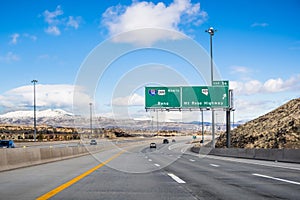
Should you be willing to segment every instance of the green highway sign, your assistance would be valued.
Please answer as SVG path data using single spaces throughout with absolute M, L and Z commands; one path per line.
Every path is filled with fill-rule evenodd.
M 215 81 L 213 86 L 190 86 L 168 87 L 145 87 L 145 109 L 187 109 L 210 108 L 229 108 L 229 86 L 228 81 Z
M 228 87 L 224 87 L 204 86 L 194 86 L 192 87 L 182 87 L 182 108 L 225 108 L 229 107 L 229 103 L 228 96 L 229 96 Z
M 179 87 L 145 87 L 145 107 L 148 108 L 180 108 L 181 106 L 181 88 Z
M 212 84 L 214 86 L 222 86 L 227 87 L 225 86 L 229 87 L 229 81 L 227 80 L 225 81 L 213 81 Z

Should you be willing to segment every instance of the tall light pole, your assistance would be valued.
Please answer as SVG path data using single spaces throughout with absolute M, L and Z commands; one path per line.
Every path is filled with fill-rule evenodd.
M 89 103 L 90 107 L 90 134 L 92 137 L 92 103 Z
M 36 142 L 36 135 L 37 131 L 36 126 L 36 87 L 35 87 L 37 82 L 39 81 L 35 80 L 32 80 L 31 83 L 33 83 L 34 89 L 34 142 Z
M 214 33 L 218 30 L 216 30 L 212 27 L 211 27 L 207 30 L 204 31 L 207 32 L 210 34 L 210 55 L 211 71 L 211 85 L 213 85 L 213 61 L 212 44 L 212 38 L 214 35 Z M 215 128 L 214 115 L 214 111 L 212 108 L 212 148 L 215 148 Z
M 158 109 L 157 111 L 157 137 L 158 135 Z
M 153 124 L 153 120 L 154 116 L 151 116 L 151 118 L 152 130 L 151 130 L 154 134 Z

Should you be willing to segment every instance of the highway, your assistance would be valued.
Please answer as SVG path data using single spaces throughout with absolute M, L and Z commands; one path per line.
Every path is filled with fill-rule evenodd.
M 298 164 L 228 158 L 213 156 L 200 156 L 189 151 L 190 145 L 186 143 L 186 138 L 176 138 L 176 143 L 162 144 L 162 140 L 157 141 L 157 149 L 150 149 L 148 143 L 140 143 L 121 148 L 117 147 L 86 156 L 30 167 L 7 171 L 0 173 L 0 190 L 1 198 L 10 199 L 129 199 L 159 199 L 180 199 L 184 200 L 195 199 L 300 199 L 300 165 Z

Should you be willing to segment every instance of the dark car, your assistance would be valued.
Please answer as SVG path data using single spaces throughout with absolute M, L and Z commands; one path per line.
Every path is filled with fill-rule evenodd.
M 173 138 L 172 142 L 176 142 L 175 138 L 174 140 Z
M 0 148 L 15 148 L 15 144 L 14 144 L 13 140 L 0 140 Z
M 92 139 L 90 143 L 90 145 L 97 145 L 97 141 L 94 139 Z
M 150 148 L 156 148 L 156 143 L 150 143 Z
M 168 139 L 164 139 L 163 142 L 163 144 L 168 144 L 169 143 Z

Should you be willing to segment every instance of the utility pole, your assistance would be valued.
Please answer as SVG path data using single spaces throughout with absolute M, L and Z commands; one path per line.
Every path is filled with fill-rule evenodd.
M 204 32 L 208 32 L 210 35 L 210 55 L 211 71 L 211 85 L 213 85 L 213 59 L 212 42 L 212 38 L 214 34 L 217 30 L 216 30 L 212 27 L 209 28 L 209 29 Z M 215 148 L 215 126 L 214 111 L 212 107 L 212 109 L 212 148 Z
M 37 82 L 39 81 L 35 80 L 32 80 L 31 83 L 33 83 L 34 93 L 34 142 L 36 142 L 36 136 L 37 132 L 36 123 L 36 87 L 35 87 Z

